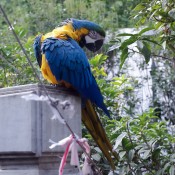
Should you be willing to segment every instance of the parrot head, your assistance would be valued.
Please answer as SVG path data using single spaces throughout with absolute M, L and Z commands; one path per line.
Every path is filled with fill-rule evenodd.
M 61 23 L 63 25 L 68 24 L 66 23 L 71 23 L 74 30 L 77 31 L 81 31 L 81 29 L 84 29 L 88 31 L 85 35 L 85 33 L 81 35 L 81 40 L 80 38 L 79 44 L 81 47 L 85 47 L 84 46 L 91 51 L 95 52 L 99 50 L 102 46 L 105 38 L 105 31 L 97 24 L 93 22 L 86 20 L 80 20 L 72 18 L 70 18 Z
M 88 35 L 83 36 L 81 40 L 80 41 L 80 46 L 84 47 L 82 46 L 84 46 L 91 51 L 95 52 L 99 50 L 102 46 L 104 41 L 104 37 L 102 36 L 97 32 L 93 30 L 92 30 L 90 31 L 89 31 Z

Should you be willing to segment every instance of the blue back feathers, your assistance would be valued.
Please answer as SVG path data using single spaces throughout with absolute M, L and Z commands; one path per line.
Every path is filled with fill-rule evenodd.
M 75 40 L 69 38 L 66 40 L 59 39 L 53 38 L 47 38 L 42 44 L 42 51 L 46 58 L 52 72 L 55 76 L 58 81 L 63 80 L 71 84 L 80 94 L 83 98 L 88 99 L 99 107 L 110 117 L 109 113 L 105 106 L 103 102 L 103 97 L 95 80 L 90 69 L 90 66 L 87 58 L 85 53 Z
M 87 59 L 85 54 L 76 41 L 70 38 L 67 40 L 58 39 L 52 38 L 48 38 L 43 42 L 42 47 L 42 51 L 45 55 L 51 69 L 53 73 L 58 81 L 63 80 L 70 83 L 71 84 L 77 89 L 82 88 L 88 88 L 92 82 L 92 75 L 90 71 L 90 66 Z

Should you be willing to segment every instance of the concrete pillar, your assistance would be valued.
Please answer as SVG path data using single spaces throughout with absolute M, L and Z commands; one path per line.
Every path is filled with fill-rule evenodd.
M 62 124 L 57 120 L 50 120 L 53 115 L 50 108 L 46 102 L 34 101 L 28 101 L 24 100 L 21 96 L 33 93 L 40 95 L 43 94 L 44 96 L 44 91 L 40 85 L 25 85 L 21 86 L 0 89 L 0 175 L 58 175 L 58 170 L 59 164 L 61 159 L 60 158 L 63 154 L 64 148 L 57 147 L 52 150 L 48 149 L 50 145 L 49 140 L 50 139 L 56 142 L 70 135 L 70 133 L 66 126 Z M 68 100 L 74 108 L 73 111 L 65 109 L 59 108 L 62 114 L 75 133 L 81 137 L 81 101 L 76 92 L 70 91 L 63 88 L 58 88 L 47 86 L 46 88 L 50 96 L 63 101 Z M 76 174 L 78 170 L 74 167 L 70 167 L 69 160 L 64 170 L 64 174 L 71 175 Z

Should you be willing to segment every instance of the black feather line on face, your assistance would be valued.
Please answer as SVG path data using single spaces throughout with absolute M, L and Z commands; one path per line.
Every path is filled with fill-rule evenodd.
M 41 68 L 42 59 L 41 50 L 41 39 L 42 35 L 40 35 L 35 38 L 33 46 L 34 50 L 35 58 L 36 56 L 38 64 Z
M 85 36 L 82 36 L 82 37 L 79 43 L 80 47 L 82 47 L 82 48 L 86 45 Z

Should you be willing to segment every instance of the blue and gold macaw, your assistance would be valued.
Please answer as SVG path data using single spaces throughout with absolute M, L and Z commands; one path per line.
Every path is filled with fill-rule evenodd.
M 90 67 L 87 56 L 86 55 L 82 48 L 84 46 L 91 51 L 95 52 L 100 49 L 103 43 L 105 37 L 105 33 L 101 27 L 95 23 L 85 20 L 79 20 L 70 18 L 60 24 L 61 25 L 53 30 L 53 31 L 44 35 L 36 36 L 34 44 L 34 48 L 35 54 L 43 76 L 49 82 L 55 85 L 57 84 L 61 84 L 68 88 L 72 87 L 77 90 L 82 98 L 84 105 L 82 105 L 82 120 L 97 144 L 104 154 L 110 163 L 113 169 L 114 168 L 114 164 L 111 156 L 118 157 L 112 150 L 112 146 L 107 137 L 101 122 L 94 108 L 93 104 L 102 109 L 108 117 L 111 117 L 103 101 L 103 97 L 92 73 Z

